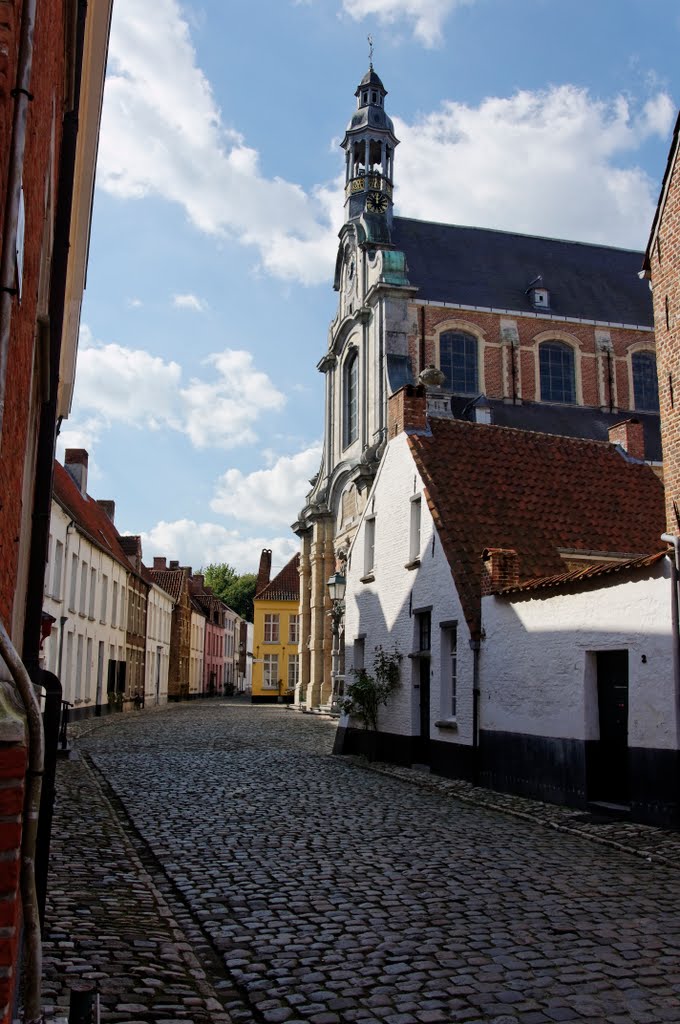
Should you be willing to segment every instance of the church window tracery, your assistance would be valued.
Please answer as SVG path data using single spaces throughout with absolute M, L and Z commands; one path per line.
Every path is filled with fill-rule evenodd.
M 648 350 L 643 350 L 633 353 L 631 358 L 633 382 L 634 407 L 639 410 L 659 412 L 659 405 L 658 384 L 655 353 Z
M 358 374 L 359 364 L 358 351 L 353 349 L 345 362 L 343 370 L 343 447 L 347 447 L 358 438 L 358 412 L 359 408 L 358 397 Z
M 570 345 L 557 340 L 541 342 L 539 349 L 540 391 L 541 400 L 566 404 L 576 404 L 576 393 L 574 351 Z
M 445 375 L 445 388 L 455 393 L 464 394 L 475 394 L 479 391 L 478 358 L 478 340 L 475 336 L 462 331 L 448 331 L 441 334 L 439 340 L 439 349 L 440 369 Z

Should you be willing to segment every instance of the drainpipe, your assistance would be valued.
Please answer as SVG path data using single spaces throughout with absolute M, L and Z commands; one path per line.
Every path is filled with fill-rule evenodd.
M 33 44 L 37 0 L 25 0 L 22 13 L 16 85 L 11 94 L 15 101 L 9 159 L 7 193 L 2 249 L 0 256 L 0 443 L 2 438 L 6 391 L 7 370 L 13 300 L 18 294 L 19 284 L 16 267 L 16 256 L 20 202 L 27 133 L 28 104 L 33 98 L 29 91 L 32 70 Z
M 469 646 L 473 653 L 473 782 L 477 785 L 479 778 L 479 707 L 480 699 L 479 676 L 479 665 L 481 644 L 479 638 L 469 640 Z
M 680 537 L 664 533 L 661 537 L 661 540 L 672 545 L 674 549 L 674 557 L 671 563 L 671 610 L 673 638 L 673 671 L 676 714 L 680 723 L 680 620 L 678 594 L 678 589 L 680 578 Z
M 20 882 L 24 924 L 25 971 L 24 1024 L 38 1024 L 44 1020 L 41 1005 L 42 948 L 40 922 L 35 873 L 35 856 L 44 760 L 44 736 L 39 704 L 29 676 L 3 624 L 0 621 L 0 654 L 4 660 L 11 675 L 26 713 L 29 740 L 28 751 L 28 762 L 21 848 L 21 875 Z

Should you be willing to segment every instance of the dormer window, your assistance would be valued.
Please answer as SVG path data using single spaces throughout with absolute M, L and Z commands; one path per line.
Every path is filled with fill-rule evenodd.
M 532 304 L 535 308 L 549 309 L 549 293 L 547 289 L 543 288 L 533 288 L 530 293 Z

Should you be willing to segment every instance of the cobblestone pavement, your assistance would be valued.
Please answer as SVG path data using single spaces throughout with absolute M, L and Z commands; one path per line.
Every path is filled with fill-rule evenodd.
M 562 1021 L 680 1023 L 680 872 L 668 864 L 595 843 L 574 831 L 596 827 L 567 812 L 509 798 L 503 813 L 482 802 L 503 804 L 503 797 L 379 765 L 368 771 L 349 759 L 331 757 L 334 723 L 277 708 L 214 702 L 113 717 L 77 741 L 84 759 L 61 765 L 47 938 L 47 979 L 58 1002 L 71 976 L 99 974 L 105 1021 L 220 1021 L 301 1024 L 454 1024 L 549 1024 Z M 671 834 L 619 824 L 606 841 L 645 852 L 656 835 L 671 862 L 679 845 Z

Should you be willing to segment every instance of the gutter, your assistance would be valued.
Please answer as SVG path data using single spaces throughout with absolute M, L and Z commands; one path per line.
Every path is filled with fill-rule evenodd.
M 15 99 L 8 169 L 7 192 L 2 248 L 0 255 L 0 444 L 2 439 L 6 392 L 8 358 L 14 297 L 18 298 L 20 284 L 16 262 L 19 217 L 27 133 L 28 106 L 33 98 L 29 90 L 32 69 L 33 47 L 37 0 L 25 0 L 22 12 L 16 85 L 10 94 Z

